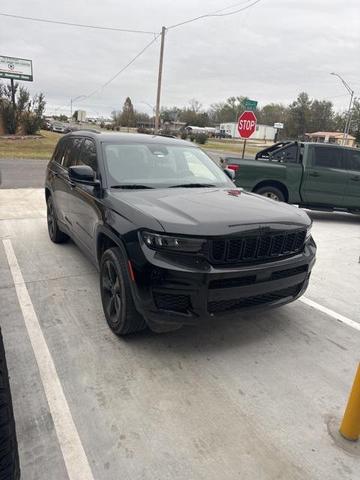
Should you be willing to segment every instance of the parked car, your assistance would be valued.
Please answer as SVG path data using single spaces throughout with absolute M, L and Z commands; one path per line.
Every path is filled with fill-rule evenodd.
M 302 142 L 279 142 L 257 153 L 256 160 L 225 157 L 225 166 L 235 171 L 235 181 L 236 185 L 250 191 L 266 196 L 275 200 L 296 204 L 302 207 L 329 210 L 341 209 L 354 213 L 360 213 L 360 150 L 336 145 Z
M 62 133 L 69 133 L 71 130 L 70 126 L 59 122 L 53 122 L 52 126 L 52 130 L 53 132 Z
M 127 334 L 149 326 L 156 332 L 173 330 L 185 324 L 197 324 L 209 318 L 231 315 L 247 308 L 280 306 L 292 301 L 302 295 L 307 287 L 316 252 L 316 246 L 311 236 L 311 220 L 305 212 L 297 208 L 237 189 L 226 173 L 213 162 L 205 152 L 189 142 L 158 136 L 98 133 L 79 130 L 61 138 L 47 167 L 45 192 L 49 236 L 53 242 L 60 243 L 72 238 L 100 270 L 100 290 L 105 317 L 111 329 L 117 334 Z

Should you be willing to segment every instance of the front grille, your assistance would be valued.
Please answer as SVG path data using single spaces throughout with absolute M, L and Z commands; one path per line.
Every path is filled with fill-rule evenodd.
M 303 249 L 306 236 L 306 230 L 302 229 L 294 232 L 288 232 L 272 233 L 264 235 L 240 237 L 228 239 L 214 240 L 209 241 L 208 258 L 211 264 L 246 263 L 250 263 L 269 260 L 279 257 L 291 255 L 299 252 Z
M 156 292 L 154 294 L 154 298 L 155 304 L 158 309 L 172 311 L 182 313 L 187 313 L 191 306 L 190 297 L 186 295 L 168 294 Z
M 234 310 L 238 310 L 242 308 L 255 306 L 262 305 L 276 301 L 288 297 L 294 297 L 301 291 L 302 283 L 288 288 L 264 294 L 246 298 L 225 300 L 215 301 L 208 302 L 208 312 L 211 314 L 215 314 Z

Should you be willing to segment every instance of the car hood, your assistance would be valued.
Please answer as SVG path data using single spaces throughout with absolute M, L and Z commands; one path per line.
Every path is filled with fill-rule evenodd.
M 210 188 L 181 188 L 177 189 L 164 189 L 121 191 L 111 191 L 113 207 L 117 211 L 123 204 L 129 216 L 129 209 L 135 209 L 138 215 L 150 217 L 158 221 L 164 230 L 169 233 L 199 235 L 226 235 L 247 230 L 252 230 L 266 225 L 273 229 L 296 228 L 310 226 L 311 221 L 307 214 L 298 208 L 238 189 Z M 141 227 L 146 225 L 137 225 Z

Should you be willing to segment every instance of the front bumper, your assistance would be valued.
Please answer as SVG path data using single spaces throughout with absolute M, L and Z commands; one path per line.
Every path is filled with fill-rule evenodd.
M 232 315 L 251 308 L 267 308 L 280 306 L 295 300 L 304 293 L 308 285 L 311 270 L 315 262 L 316 246 L 311 238 L 302 252 L 291 257 L 256 265 L 217 268 L 209 266 L 205 272 L 203 268 L 198 269 L 177 264 L 151 251 L 145 252 L 146 261 L 136 273 L 136 284 L 134 295 L 137 308 L 144 317 L 151 328 L 156 331 L 165 331 L 187 324 L 197 324 L 211 318 Z

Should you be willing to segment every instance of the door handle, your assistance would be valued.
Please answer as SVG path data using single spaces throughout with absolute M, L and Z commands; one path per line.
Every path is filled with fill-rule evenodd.
M 360 181 L 360 176 L 354 176 L 349 178 L 352 180 L 355 181 Z
M 309 172 L 309 176 L 315 177 L 319 177 L 321 175 L 317 172 L 311 172 L 310 174 Z

